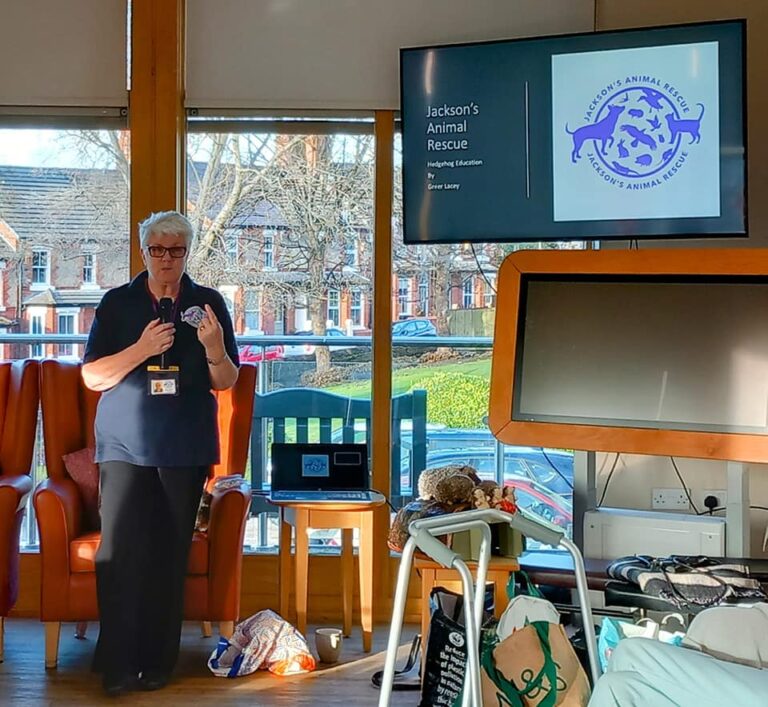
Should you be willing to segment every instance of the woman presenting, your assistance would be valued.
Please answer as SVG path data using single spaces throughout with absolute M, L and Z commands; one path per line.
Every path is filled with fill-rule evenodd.
M 150 215 L 138 228 L 145 270 L 128 283 L 107 292 L 98 306 L 86 348 L 82 373 L 86 387 L 101 392 L 95 420 L 96 458 L 100 468 L 102 536 L 96 559 L 97 589 L 101 625 L 94 666 L 103 673 L 103 687 L 108 694 L 117 695 L 133 689 L 157 690 L 167 683 L 178 656 L 183 613 L 184 582 L 196 513 L 209 466 L 218 461 L 217 408 L 211 389 L 228 389 L 237 381 L 239 360 L 230 316 L 219 292 L 196 284 L 184 273 L 193 233 L 190 221 L 176 211 Z

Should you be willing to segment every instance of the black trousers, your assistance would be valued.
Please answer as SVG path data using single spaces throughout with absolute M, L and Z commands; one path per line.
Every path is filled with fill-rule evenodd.
M 144 467 L 113 461 L 100 464 L 102 536 L 96 559 L 97 592 L 100 616 L 100 631 L 93 668 L 110 675 L 135 674 L 144 671 L 171 672 L 177 661 L 183 617 L 184 583 L 195 519 L 208 467 Z

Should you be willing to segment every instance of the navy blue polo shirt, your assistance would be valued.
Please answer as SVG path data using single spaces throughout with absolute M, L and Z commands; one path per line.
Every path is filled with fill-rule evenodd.
M 185 273 L 182 278 L 177 305 L 174 309 L 175 337 L 173 345 L 165 354 L 165 366 L 179 366 L 179 396 L 149 395 L 147 366 L 160 364 L 160 356 L 151 357 L 127 374 L 123 380 L 100 396 L 95 420 L 96 462 L 123 461 L 142 466 L 202 466 L 218 463 L 219 453 L 216 400 L 211 391 L 211 382 L 204 346 L 198 341 L 196 328 L 182 320 L 181 314 L 190 307 L 210 305 L 223 328 L 225 348 L 234 365 L 240 365 L 231 319 L 222 296 L 215 290 L 195 284 Z M 138 341 L 146 325 L 157 317 L 155 301 L 147 286 L 148 273 L 144 271 L 127 284 L 108 291 L 97 308 L 84 355 L 85 364 L 119 352 Z

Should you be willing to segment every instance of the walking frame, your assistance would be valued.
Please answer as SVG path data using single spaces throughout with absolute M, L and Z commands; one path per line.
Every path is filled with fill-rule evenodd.
M 494 509 L 479 509 L 412 521 L 409 527 L 410 536 L 403 550 L 398 575 L 394 600 L 392 621 L 378 707 L 389 707 L 393 685 L 395 666 L 401 635 L 407 593 L 414 553 L 417 547 L 424 553 L 445 567 L 457 569 L 461 577 L 465 607 L 472 607 L 472 611 L 465 611 L 467 660 L 462 697 L 462 707 L 482 707 L 479 652 L 479 640 L 483 614 L 484 592 L 475 590 L 485 586 L 491 548 L 491 536 L 490 523 L 504 523 L 532 539 L 548 545 L 567 549 L 572 556 L 592 679 L 595 684 L 600 676 L 596 638 L 583 559 L 578 547 L 561 532 L 543 523 L 521 510 L 513 514 Z M 440 541 L 435 536 L 459 532 L 478 528 L 482 535 L 475 584 L 465 561 L 455 552 Z M 422 645 L 426 651 L 426 636 Z

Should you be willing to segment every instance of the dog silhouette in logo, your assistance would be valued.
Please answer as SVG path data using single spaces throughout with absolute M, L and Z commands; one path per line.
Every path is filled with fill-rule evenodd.
M 650 136 L 643 131 L 630 124 L 625 124 L 621 126 L 620 130 L 627 133 L 632 139 L 631 146 L 635 148 L 641 143 L 647 146 L 652 150 L 656 149 L 657 145 L 656 141 Z
M 691 137 L 689 144 L 700 142 L 700 123 L 704 113 L 704 107 L 702 103 L 697 103 L 700 109 L 700 113 L 697 119 L 676 119 L 673 113 L 667 113 L 665 116 L 670 134 L 670 142 L 674 142 L 679 134 L 684 133 L 688 133 Z
M 580 149 L 585 141 L 590 139 L 601 142 L 600 148 L 603 155 L 607 154 L 606 149 L 609 142 L 611 147 L 614 141 L 613 135 L 619 115 L 625 110 L 625 106 L 608 105 L 608 115 L 596 123 L 586 125 L 576 129 L 575 131 L 570 131 L 566 123 L 565 131 L 573 137 L 573 149 L 571 155 L 571 159 L 574 164 L 580 158 Z

